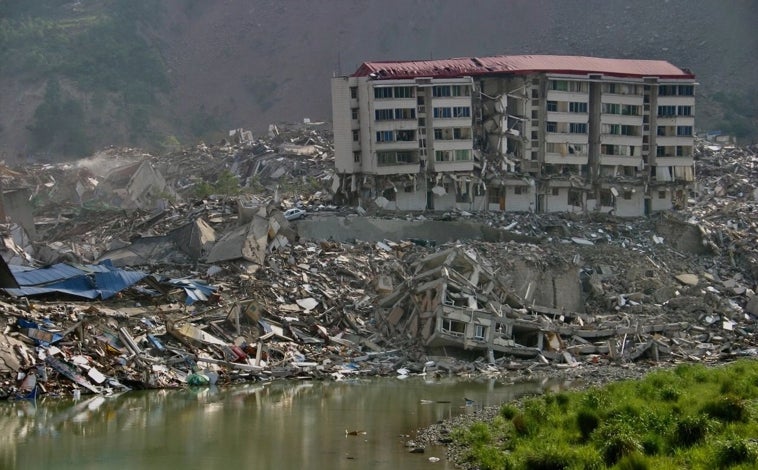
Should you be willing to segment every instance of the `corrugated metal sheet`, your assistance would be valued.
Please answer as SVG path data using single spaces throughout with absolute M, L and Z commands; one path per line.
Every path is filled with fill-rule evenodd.
M 426 77 L 453 77 L 508 73 L 523 74 L 533 72 L 564 73 L 571 74 L 601 74 L 614 76 L 676 78 L 694 78 L 693 73 L 681 69 L 666 61 L 660 60 L 617 59 L 579 56 L 538 55 L 519 55 L 515 56 L 504 56 L 457 58 L 440 60 L 410 61 L 364 62 L 352 76 L 367 76 L 374 74 L 376 79 L 392 79 Z
M 61 263 L 44 268 L 32 269 L 27 267 L 9 266 L 18 284 L 19 288 L 9 288 L 3 289 L 11 296 L 32 296 L 56 293 L 89 299 L 107 299 L 143 279 L 148 274 L 138 271 L 128 271 L 112 267 L 109 263 L 102 263 L 98 265 L 76 265 Z

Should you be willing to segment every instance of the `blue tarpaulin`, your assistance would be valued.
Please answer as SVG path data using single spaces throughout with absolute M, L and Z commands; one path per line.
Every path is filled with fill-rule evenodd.
M 34 268 L 19 266 L 8 266 L 19 287 L 3 286 L 6 293 L 13 296 L 32 296 L 56 293 L 89 299 L 109 299 L 118 293 L 143 279 L 147 274 L 140 271 L 129 271 L 113 267 L 108 260 L 96 265 L 80 265 L 64 263 L 60 263 L 42 268 Z

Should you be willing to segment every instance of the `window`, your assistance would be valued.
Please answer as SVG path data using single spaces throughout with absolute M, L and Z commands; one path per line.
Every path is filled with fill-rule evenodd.
M 401 87 L 393 87 L 394 98 L 414 98 L 414 88 L 409 86 L 403 86 Z
M 414 157 L 413 152 L 407 151 L 400 151 L 396 153 L 396 160 L 398 164 L 410 164 L 414 163 Z
M 632 198 L 632 191 L 628 190 L 625 190 L 623 193 L 623 199 L 626 200 L 631 200 Z
M 415 108 L 395 108 L 395 119 L 400 120 L 407 120 L 416 119 Z
M 637 126 L 626 125 L 622 125 L 621 128 L 621 135 L 630 136 L 637 136 L 638 134 L 637 130 Z
M 359 116 L 358 108 L 351 108 L 351 119 L 354 120 L 358 120 Z
M 392 98 L 392 88 L 390 87 L 375 87 L 374 90 L 374 95 L 375 99 L 379 99 Z
M 394 139 L 394 135 L 393 131 L 377 131 L 376 134 L 376 142 L 392 142 Z
M 692 136 L 692 126 L 677 126 L 677 136 Z
M 546 124 L 546 131 L 554 133 L 557 132 L 557 122 L 549 121 L 547 121 Z
M 559 196 L 560 194 L 560 188 L 552 188 L 551 191 L 552 196 Z
M 557 103 L 557 101 L 547 101 L 547 111 L 552 112 L 557 112 L 558 108 Z
M 360 163 L 361 159 L 361 152 L 357 151 L 355 152 L 353 152 L 353 156 L 355 164 L 356 163 Z
M 470 107 L 453 107 L 452 110 L 453 117 L 457 118 L 466 117 L 470 117 Z
M 442 323 L 441 328 L 442 332 L 458 336 L 463 336 L 465 333 L 465 328 L 466 326 L 464 322 L 457 321 L 448 319 L 442 319 Z
M 658 116 L 662 117 L 671 116 L 675 116 L 676 114 L 676 106 L 658 106 Z
M 676 95 L 676 89 L 677 89 L 675 85 L 660 85 L 658 91 L 658 95 L 661 96 L 672 96 Z
M 622 105 L 621 110 L 621 114 L 624 115 L 630 115 L 635 116 L 639 115 L 639 106 L 633 105 Z
M 470 96 L 470 89 L 468 86 L 458 85 L 454 85 L 456 86 L 452 86 L 452 96 Z
M 414 141 L 416 140 L 415 131 L 413 130 L 398 130 L 396 133 L 396 141 L 402 141 L 406 142 L 410 141 Z
M 350 87 L 350 91 L 351 99 L 357 99 L 358 97 L 358 91 L 357 87 Z
M 447 140 L 444 138 L 443 129 L 439 128 L 435 128 L 434 131 L 434 136 L 435 140 Z
M 571 188 L 568 193 L 568 205 L 578 207 L 582 207 L 582 193 L 580 190 Z
M 585 123 L 570 123 L 569 127 L 569 131 L 570 133 L 581 134 L 586 134 L 587 132 L 587 124 Z
M 666 199 L 666 191 L 658 191 L 658 199 Z
M 621 114 L 621 106 L 620 104 L 612 103 L 603 103 L 602 106 L 602 113 L 605 114 Z
M 666 136 L 666 128 L 663 126 L 657 126 L 657 136 Z
M 569 112 L 576 113 L 587 113 L 588 106 L 587 103 L 583 102 L 570 102 L 569 105 Z
M 608 189 L 601 189 L 600 194 L 600 202 L 601 206 L 603 206 L 610 207 L 614 205 L 613 202 L 613 197 L 612 192 Z
M 532 88 L 531 91 L 531 98 L 534 99 L 538 99 L 539 97 L 539 90 L 536 88 Z
M 692 107 L 690 106 L 678 106 L 677 111 L 677 115 L 682 116 L 691 116 Z
M 601 132 L 602 134 L 619 135 L 621 134 L 621 125 L 617 124 L 603 124 L 602 127 Z
M 470 161 L 471 159 L 471 151 L 466 149 L 464 150 L 455 150 L 455 161 Z
M 605 91 L 612 94 L 616 93 L 616 84 L 614 83 L 610 83 L 605 85 L 606 89 Z
M 692 85 L 679 85 L 678 88 L 678 94 L 682 96 L 693 96 L 694 94 L 694 86 Z
M 474 334 L 473 338 L 477 340 L 485 340 L 487 332 L 487 327 L 483 325 L 475 324 L 474 327 Z
M 393 110 L 391 109 L 376 109 L 375 112 L 375 120 L 379 121 L 382 120 L 392 120 L 393 118 Z
M 447 97 L 451 96 L 451 87 L 449 86 L 433 86 L 432 91 L 433 97 Z
M 550 80 L 550 88 L 551 90 L 562 91 L 568 91 L 568 81 L 562 80 Z
M 433 112 L 434 118 L 452 118 L 452 108 L 448 107 L 435 107 Z
M 469 128 L 454 128 L 453 131 L 453 138 L 457 140 L 467 140 L 471 138 L 471 129 Z
M 439 151 L 435 151 L 435 161 L 438 162 L 444 162 L 451 161 L 451 151 L 447 151 L 437 150 Z
M 396 161 L 394 152 L 377 152 L 377 162 L 379 166 L 394 165 Z
M 676 156 L 690 156 L 691 154 L 691 147 L 687 146 L 676 146 Z
M 359 131 L 357 130 L 352 130 L 352 139 L 354 142 L 358 142 L 359 140 Z
M 524 187 L 520 186 L 516 186 L 512 189 L 514 189 L 514 194 L 518 195 L 525 194 L 526 192 Z

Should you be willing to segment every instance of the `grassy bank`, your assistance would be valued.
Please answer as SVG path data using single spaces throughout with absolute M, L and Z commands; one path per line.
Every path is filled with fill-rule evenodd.
M 758 469 L 758 360 L 742 360 L 722 367 L 708 368 L 698 365 L 682 365 L 672 370 L 653 372 L 641 380 L 613 383 L 602 387 L 530 398 L 519 403 L 503 405 L 494 419 L 457 429 L 451 434 L 455 444 L 466 448 L 463 457 L 468 467 L 486 469 L 656 469 L 671 468 L 714 469 L 719 468 Z

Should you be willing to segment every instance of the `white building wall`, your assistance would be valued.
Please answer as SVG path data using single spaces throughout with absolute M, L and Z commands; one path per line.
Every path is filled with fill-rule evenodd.
M 505 207 L 506 211 L 535 211 L 535 192 L 533 187 L 529 186 L 520 186 L 522 193 L 520 194 L 516 194 L 516 190 L 514 186 L 506 186 Z
M 670 191 L 666 189 L 655 189 L 651 189 L 650 199 L 651 201 L 651 210 L 653 211 L 670 210 L 672 207 L 672 196 Z M 663 198 L 659 197 L 663 194 Z
M 615 216 L 624 217 L 635 217 L 644 215 L 644 194 L 639 190 L 631 193 L 631 199 L 626 199 L 621 195 L 615 198 L 616 206 Z
M 353 159 L 353 147 L 351 123 L 351 119 L 350 78 L 346 77 L 336 77 L 331 80 L 332 90 L 332 113 L 335 159 L 335 165 L 337 173 L 353 172 L 355 167 Z

